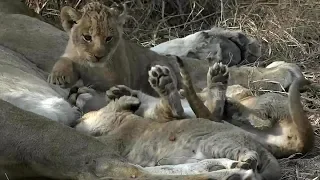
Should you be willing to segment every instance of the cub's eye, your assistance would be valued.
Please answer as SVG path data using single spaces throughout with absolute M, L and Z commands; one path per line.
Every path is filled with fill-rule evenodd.
M 90 42 L 92 41 L 92 37 L 89 35 L 83 35 L 84 40 Z
M 111 41 L 113 37 L 112 36 L 108 36 L 106 39 L 106 43 L 107 42 Z

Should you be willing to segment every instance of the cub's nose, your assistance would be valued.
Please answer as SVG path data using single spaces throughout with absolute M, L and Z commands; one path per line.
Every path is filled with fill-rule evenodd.
M 95 58 L 98 60 L 96 61 L 100 61 L 104 56 L 95 56 Z

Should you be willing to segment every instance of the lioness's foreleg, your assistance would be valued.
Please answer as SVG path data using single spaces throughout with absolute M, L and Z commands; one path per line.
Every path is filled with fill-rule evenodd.
M 135 90 L 123 85 L 118 85 L 111 88 L 105 93 L 109 99 L 116 99 L 122 96 L 127 95 L 137 97 L 141 102 L 139 109 L 134 113 L 141 116 L 151 118 L 163 122 L 172 121 L 170 120 L 184 117 L 184 111 L 181 102 L 177 87 L 172 78 L 170 70 L 166 66 L 155 65 L 148 72 L 149 76 L 148 81 L 155 91 L 159 94 L 160 98 L 152 97 L 139 91 Z
M 149 172 L 153 174 L 173 174 L 171 175 L 178 174 L 192 174 L 205 173 L 219 170 L 224 169 L 229 169 L 242 168 L 244 164 L 243 162 L 235 161 L 230 159 L 224 158 L 220 158 L 216 159 L 208 159 L 202 160 L 198 162 L 181 164 L 175 165 L 164 165 L 152 167 L 146 167 L 145 169 Z
M 198 162 L 175 165 L 166 165 L 151 167 L 146 167 L 143 169 L 152 174 L 162 174 L 179 175 L 183 174 L 184 175 L 203 174 L 201 173 L 210 175 L 210 177 L 218 179 L 232 179 L 234 178 L 238 180 L 250 178 L 249 179 L 255 180 L 261 178 L 259 174 L 254 172 L 251 170 L 240 169 L 242 162 L 232 160 L 224 158 L 219 159 L 206 159 Z
M 204 103 L 209 110 L 212 114 L 212 117 L 219 118 L 217 119 L 222 119 L 223 114 L 224 110 L 224 107 L 226 99 L 226 90 L 227 90 L 229 74 L 227 66 L 222 64 L 223 63 L 215 63 L 214 65 L 210 66 L 207 75 L 207 84 L 206 99 Z
M 203 101 L 197 94 L 193 85 L 192 79 L 189 72 L 188 71 L 185 67 L 185 65 L 183 61 L 180 57 L 176 56 L 176 59 L 179 66 L 180 72 L 182 79 L 183 94 L 179 93 L 179 96 L 185 96 L 192 110 L 196 116 L 196 117 L 201 118 L 209 119 L 213 121 L 220 121 L 222 120 L 214 117 L 212 117 L 211 113 L 208 108 L 204 105 Z
M 160 119 L 162 117 L 170 117 L 165 114 L 167 114 L 171 112 L 159 111 L 159 108 L 165 107 L 161 105 L 161 103 L 160 98 L 153 97 L 142 92 L 137 90 L 134 90 L 124 85 L 116 85 L 108 90 L 107 92 L 106 90 L 106 98 L 112 100 L 118 99 L 123 96 L 130 96 L 137 97 L 140 101 L 141 103 L 138 109 L 134 113 L 142 117 L 150 118 L 156 120 Z
M 138 98 L 141 103 L 139 109 L 134 113 L 140 116 L 150 118 L 156 120 L 166 121 L 174 119 L 174 117 L 169 104 L 168 103 L 167 99 L 158 98 L 150 96 L 140 91 L 132 89 L 124 85 L 116 85 L 107 90 L 104 98 L 103 95 L 96 92 L 95 90 L 88 87 L 75 87 L 71 88 L 68 98 L 69 102 L 78 107 L 84 114 L 89 112 L 98 110 L 102 108 L 107 105 L 111 101 L 117 99 L 123 96 L 133 96 Z
M 165 66 L 156 65 L 151 68 L 148 72 L 149 76 L 148 80 L 152 88 L 158 93 L 160 97 L 160 101 L 155 107 L 154 112 L 158 118 L 162 121 L 169 121 L 173 119 L 180 118 L 184 117 L 184 111 L 182 106 L 181 101 L 177 87 L 173 80 L 170 70 Z
M 226 91 L 228 82 L 229 74 L 227 66 L 226 66 L 221 63 L 216 63 L 209 67 L 207 74 L 207 87 L 200 93 L 196 93 L 193 84 L 191 77 L 184 64 L 182 60 L 177 56 L 177 61 L 180 69 L 180 73 L 182 77 L 183 91 L 179 91 L 179 95 L 186 97 L 187 100 L 195 114 L 198 117 L 209 119 L 215 121 L 221 121 L 223 113 L 226 97 Z M 210 64 L 212 64 L 212 59 L 208 59 Z
M 207 75 L 207 87 L 203 90 L 201 92 L 197 93 L 197 97 L 203 101 L 205 105 L 212 114 L 211 115 L 211 119 L 222 119 L 224 111 L 224 109 L 226 98 L 226 92 L 228 85 L 228 81 L 229 75 L 228 68 L 227 66 L 222 64 L 223 63 L 215 63 L 214 65 L 210 66 Z M 186 96 L 185 91 L 180 89 L 179 93 L 182 98 Z M 195 99 L 193 98 L 189 98 L 189 100 L 193 101 Z M 186 75 L 184 75 L 183 79 L 187 79 Z M 185 87 L 193 88 L 190 85 L 188 86 Z

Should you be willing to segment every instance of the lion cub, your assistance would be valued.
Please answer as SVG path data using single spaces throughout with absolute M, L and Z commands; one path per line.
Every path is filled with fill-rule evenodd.
M 128 41 L 123 38 L 123 26 L 126 20 L 127 15 L 126 6 L 121 9 L 114 7 L 108 7 L 98 2 L 92 2 L 85 5 L 80 12 L 69 6 L 63 7 L 60 15 L 62 24 L 65 30 L 69 35 L 69 40 L 64 53 L 54 65 L 47 81 L 52 84 L 56 84 L 64 87 L 72 86 L 78 79 L 82 79 L 85 85 L 92 85 L 95 90 L 103 92 L 118 84 L 126 85 L 132 89 L 136 89 L 153 96 L 158 96 L 158 93 L 152 88 L 148 82 L 148 70 L 153 66 L 158 65 L 165 66 L 171 71 L 172 80 L 176 83 L 177 88 L 181 89 L 182 84 L 178 65 L 174 56 L 169 56 L 161 55 L 149 49 Z M 267 86 L 275 90 L 280 90 L 279 86 L 286 88 L 298 77 L 303 76 L 299 68 L 292 68 L 293 64 L 286 66 L 279 66 L 271 68 L 241 67 L 230 67 L 228 85 L 239 84 L 245 87 L 249 87 L 258 88 L 262 86 Z M 185 64 L 185 68 L 190 72 L 197 93 L 206 87 L 206 73 L 210 65 L 205 61 L 189 57 L 182 57 Z M 236 35 L 229 38 L 241 43 L 241 35 L 237 33 L 230 33 Z M 226 33 L 212 33 L 213 38 L 217 38 L 221 35 L 226 36 Z M 221 51 L 228 52 L 228 48 L 220 47 Z M 219 59 L 225 62 L 229 61 L 229 59 Z M 274 85 L 274 82 L 279 82 Z

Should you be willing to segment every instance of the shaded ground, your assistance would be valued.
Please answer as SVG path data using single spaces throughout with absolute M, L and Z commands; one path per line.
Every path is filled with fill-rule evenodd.
M 268 64 L 273 61 L 278 60 L 297 63 L 302 69 L 306 77 L 310 80 L 315 83 L 315 87 L 302 94 L 304 104 L 310 120 L 314 126 L 315 134 L 317 136 L 314 150 L 303 157 L 283 159 L 279 160 L 281 164 L 283 172 L 283 179 L 308 179 L 313 180 L 320 179 L 320 64 L 320 4 L 319 0 L 301 0 L 297 1 L 287 0 L 255 0 L 251 1 L 245 0 L 224 0 L 220 1 L 202 0 L 147 0 L 137 0 L 128 2 L 129 12 L 132 17 L 127 24 L 125 31 L 128 38 L 142 44 L 143 46 L 150 47 L 171 39 L 178 37 L 182 37 L 200 30 L 208 29 L 212 26 L 218 26 L 230 29 L 240 29 L 249 34 L 255 37 L 262 43 L 263 55 L 258 62 L 252 65 Z M 59 24 L 59 9 L 65 5 L 71 5 L 75 7 L 80 7 L 90 0 L 26 0 L 27 4 L 37 12 L 47 19 L 49 22 Z M 109 6 L 112 2 L 109 0 L 104 0 Z
M 290 180 L 299 179 L 318 180 L 320 176 L 320 154 L 319 156 L 320 148 L 320 139 L 318 136 L 316 139 L 316 144 L 314 150 L 310 152 L 302 157 L 298 158 L 288 158 L 279 160 L 280 164 L 282 168 L 282 172 L 283 174 L 282 179 Z

